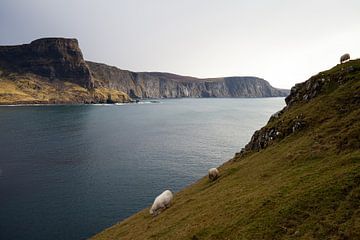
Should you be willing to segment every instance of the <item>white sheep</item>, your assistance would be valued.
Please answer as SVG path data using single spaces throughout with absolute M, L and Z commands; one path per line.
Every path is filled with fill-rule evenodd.
M 156 216 L 157 215 L 167 208 L 170 207 L 173 197 L 173 195 L 171 191 L 169 190 L 165 190 L 165 191 L 155 198 L 154 202 L 151 208 L 150 209 L 150 213 L 152 216 Z
M 347 53 L 343 55 L 340 57 L 340 62 L 341 64 L 346 61 L 349 60 L 350 60 L 350 54 Z
M 211 181 L 212 181 L 216 180 L 219 176 L 219 172 L 217 168 L 212 168 L 208 170 L 208 176 Z

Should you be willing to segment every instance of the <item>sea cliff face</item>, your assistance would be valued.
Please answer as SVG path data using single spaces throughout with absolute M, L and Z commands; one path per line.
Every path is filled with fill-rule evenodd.
M 102 64 L 84 60 L 77 39 L 55 38 L 44 38 L 33 41 L 29 44 L 10 46 L 0 46 L 0 104 L 11 104 L 44 103 L 54 104 L 61 103 L 110 103 L 131 101 L 131 98 L 167 98 L 190 97 L 283 97 L 288 95 L 289 91 L 274 88 L 266 80 L 255 77 L 231 77 L 202 79 L 168 73 L 154 72 L 133 72 Z
M 126 102 L 130 101 L 128 95 L 118 90 L 110 88 L 95 87 L 94 82 L 76 39 L 54 38 L 45 38 L 33 41 L 29 44 L 14 46 L 0 46 L 0 104 L 65 104 Z
M 102 64 L 86 61 L 97 86 L 108 87 L 115 88 L 125 92 L 134 98 L 166 98 L 189 97 L 276 97 L 287 96 L 290 91 L 273 88 L 266 80 L 255 77 L 236 77 L 214 78 L 203 79 L 167 73 L 153 72 L 133 72 Z
M 83 56 L 76 39 L 54 38 L 45 38 L 43 39 L 39 39 L 27 44 L 16 46 L 0 46 L 0 68 L 5 69 L 10 72 L 23 73 L 31 73 L 53 80 L 59 80 L 71 82 L 87 88 L 93 88 L 93 83 L 89 69 L 84 61 Z

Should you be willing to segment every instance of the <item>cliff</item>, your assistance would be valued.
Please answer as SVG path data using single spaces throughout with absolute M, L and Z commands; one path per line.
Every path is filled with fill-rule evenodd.
M 130 101 L 128 95 L 123 92 L 110 88 L 95 87 L 88 67 L 84 59 L 76 39 L 54 38 L 46 38 L 33 41 L 29 44 L 14 46 L 0 46 L 0 104 L 18 104 L 41 103 L 45 104 L 74 103 L 88 103 L 125 102 Z
M 265 80 L 254 77 L 232 77 L 201 79 L 168 73 L 150 72 L 134 72 L 123 70 L 103 64 L 85 61 L 77 40 L 62 38 L 42 38 L 27 44 L 12 46 L 0 46 L 0 104 L 53 103 L 72 103 L 123 102 L 131 101 L 130 98 L 167 98 L 192 97 L 283 97 L 288 95 L 289 91 L 274 88 Z
M 315 122 L 318 116 L 314 115 L 313 118 L 307 119 L 305 113 L 299 113 L 289 118 L 282 118 L 282 116 L 291 107 L 305 104 L 310 102 L 315 98 L 329 93 L 335 89 L 349 83 L 355 82 L 359 80 L 360 67 L 359 60 L 351 61 L 351 64 L 341 64 L 327 71 L 322 72 L 312 77 L 308 80 L 302 83 L 296 84 L 291 90 L 290 94 L 285 99 L 287 106 L 280 111 L 272 115 L 267 126 L 255 132 L 251 140 L 241 151 L 238 155 L 242 155 L 252 151 L 258 151 L 265 148 L 289 135 L 306 128 L 310 127 L 310 123 Z M 347 102 L 338 103 L 339 112 L 346 112 L 357 108 L 360 104 L 360 91 L 351 93 Z
M 277 89 L 273 87 L 265 80 L 255 77 L 234 77 L 216 78 L 202 79 L 168 73 L 152 72 L 131 72 L 103 64 L 86 61 L 89 67 L 92 75 L 97 86 L 108 87 L 114 88 L 125 92 L 134 98 L 166 98 L 189 97 L 274 97 L 287 96 L 290 91 Z
M 83 58 L 83 56 L 76 39 L 54 38 L 44 38 L 33 41 L 29 44 L 26 44 L 18 46 L 0 46 L 0 68 L 5 69 L 10 72 L 21 73 L 31 73 L 54 80 L 59 80 L 71 82 L 87 88 L 93 88 L 93 82 L 88 68 Z
M 243 151 L 220 167 L 220 178 L 213 182 L 209 181 L 206 176 L 190 186 L 175 194 L 172 206 L 156 217 L 150 216 L 148 208 L 141 211 L 96 235 L 92 239 L 309 239 L 360 239 L 360 100 L 360 60 L 353 60 L 312 77 L 307 81 L 292 88 L 290 96 L 286 98 L 287 105 L 284 109 L 273 115 L 265 126 L 255 133 Z

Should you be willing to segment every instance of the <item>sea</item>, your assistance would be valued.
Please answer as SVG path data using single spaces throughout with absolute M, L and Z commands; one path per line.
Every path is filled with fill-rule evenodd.
M 54 105 L 0 106 L 0 239 L 30 240 L 55 239 L 85 239 L 151 205 L 155 197 L 167 189 L 177 192 L 206 175 L 209 168 L 219 166 L 233 157 L 250 139 L 254 131 L 265 125 L 272 114 L 282 109 L 285 105 L 284 98 L 207 98 L 187 99 L 163 99 L 130 104 L 108 105 Z

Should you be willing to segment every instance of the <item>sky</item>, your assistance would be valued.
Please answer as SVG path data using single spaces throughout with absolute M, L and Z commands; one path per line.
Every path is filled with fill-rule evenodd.
M 28 43 L 41 37 L 66 37 L 78 39 L 85 59 L 106 64 L 133 71 L 155 71 L 168 72 L 197 77 L 256 76 L 268 80 L 273 86 L 281 88 L 291 88 L 295 83 L 305 81 L 310 77 L 337 64 L 341 55 L 349 52 L 352 58 L 360 58 L 360 0 L 207 0 L 53 0 L 0 0 L 0 45 L 12 45 Z

